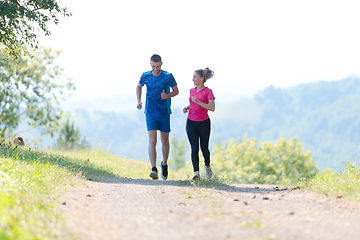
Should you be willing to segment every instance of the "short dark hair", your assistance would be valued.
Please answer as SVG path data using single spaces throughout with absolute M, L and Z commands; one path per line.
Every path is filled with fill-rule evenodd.
M 155 62 L 161 62 L 162 60 L 160 56 L 161 55 L 155 54 L 153 54 L 150 59 L 150 61 Z

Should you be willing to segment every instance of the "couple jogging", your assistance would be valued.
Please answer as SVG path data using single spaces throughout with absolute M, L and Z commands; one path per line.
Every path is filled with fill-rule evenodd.
M 159 129 L 162 145 L 162 155 L 163 159 L 160 164 L 161 168 L 161 176 L 164 181 L 168 178 L 168 158 L 170 149 L 169 136 L 170 130 L 171 98 L 176 96 L 179 92 L 175 78 L 172 74 L 161 69 L 162 65 L 162 61 L 160 55 L 154 54 L 150 59 L 151 70 L 143 73 L 136 88 L 137 104 L 137 109 L 142 109 L 143 105 L 141 101 L 142 87 L 146 84 L 146 102 L 145 106 L 146 122 L 149 140 L 148 151 L 150 161 L 152 168 L 150 175 L 151 179 L 158 179 L 158 171 L 156 163 L 156 156 L 157 132 Z M 211 125 L 208 111 L 215 111 L 215 98 L 211 90 L 204 85 L 207 80 L 213 77 L 214 73 L 208 68 L 196 70 L 193 75 L 193 80 L 195 88 L 190 89 L 189 105 L 183 109 L 183 113 L 188 113 L 186 128 L 188 139 L 191 146 L 191 156 L 194 173 L 193 180 L 200 179 L 199 162 L 199 143 L 205 162 L 206 178 L 212 178 L 212 172 L 210 162 L 209 142 Z

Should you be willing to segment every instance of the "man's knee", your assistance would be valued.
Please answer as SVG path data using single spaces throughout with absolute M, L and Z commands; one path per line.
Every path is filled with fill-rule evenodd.
M 157 139 L 155 138 L 149 138 L 149 145 L 152 146 L 156 146 L 157 142 Z

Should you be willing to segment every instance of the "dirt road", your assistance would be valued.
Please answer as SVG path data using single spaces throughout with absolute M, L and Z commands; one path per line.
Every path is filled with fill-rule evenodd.
M 69 232 L 80 239 L 93 240 L 110 240 L 114 239 L 135 240 L 203 239 L 279 239 L 283 240 L 296 239 L 356 240 L 360 239 L 360 203 L 341 198 L 332 197 L 281 187 L 262 185 L 235 185 L 231 187 L 211 188 L 201 188 L 189 186 L 178 186 L 177 182 L 167 181 L 119 178 L 104 178 L 99 182 L 90 182 L 85 186 L 77 186 L 64 193 L 60 208 L 69 218 L 68 226 Z

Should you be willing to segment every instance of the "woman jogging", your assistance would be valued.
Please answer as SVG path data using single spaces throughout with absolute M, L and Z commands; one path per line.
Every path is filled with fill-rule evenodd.
M 199 163 L 199 143 L 200 141 L 200 146 L 205 162 L 206 178 L 212 178 L 212 171 L 210 165 L 210 159 L 209 142 L 211 125 L 209 116 L 208 115 L 208 110 L 213 111 L 215 110 L 215 98 L 211 89 L 210 89 L 204 85 L 207 80 L 213 77 L 214 72 L 208 68 L 196 70 L 193 75 L 193 80 L 195 88 L 190 89 L 190 97 L 189 99 L 190 105 L 184 108 L 183 112 L 188 114 L 186 126 L 186 130 L 189 142 L 191 146 L 191 156 L 194 173 L 193 181 L 200 178 Z

